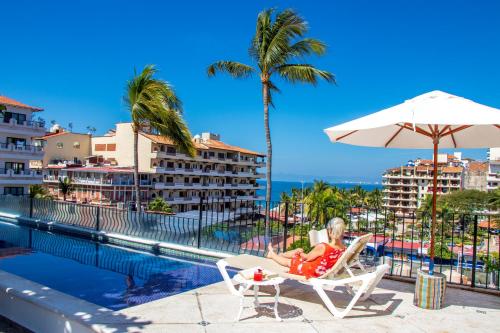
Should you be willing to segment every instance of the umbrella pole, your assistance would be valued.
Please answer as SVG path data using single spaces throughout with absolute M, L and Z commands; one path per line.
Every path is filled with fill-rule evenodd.
M 430 252 L 429 275 L 433 275 L 434 271 L 434 266 L 435 244 L 435 238 L 436 216 L 437 189 L 438 158 L 438 150 L 439 138 L 435 137 L 433 140 L 434 145 L 433 168 L 433 186 L 432 209 L 432 218 L 431 229 Z

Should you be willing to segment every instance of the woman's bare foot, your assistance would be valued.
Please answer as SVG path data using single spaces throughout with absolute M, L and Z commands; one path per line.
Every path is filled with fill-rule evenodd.
M 267 252 L 266 257 L 271 259 L 272 258 L 276 255 L 275 254 L 271 243 L 269 243 L 268 246 L 268 254 Z

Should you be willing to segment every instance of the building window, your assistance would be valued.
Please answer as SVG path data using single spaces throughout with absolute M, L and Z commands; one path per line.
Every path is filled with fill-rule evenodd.
M 4 123 L 9 123 L 11 119 L 13 119 L 15 120 L 17 124 L 24 124 L 24 123 L 26 120 L 26 115 L 24 114 L 9 112 L 4 112 L 3 115 L 4 115 L 3 120 Z
M 7 137 L 6 140 L 7 145 L 12 144 L 18 147 L 26 146 L 26 139 L 23 138 Z
M 106 149 L 106 144 L 95 144 L 95 151 L 105 151 Z
M 19 174 L 23 173 L 25 166 L 25 164 L 24 163 L 12 162 L 5 162 L 5 169 L 8 170 L 13 170 L 14 174 Z
M 116 151 L 116 144 L 107 144 L 106 149 L 108 151 Z
M 76 140 L 73 144 L 73 148 L 76 149 L 80 149 L 80 143 L 77 141 Z
M 62 149 L 63 147 L 63 143 L 62 142 L 58 142 L 57 141 L 56 146 L 58 149 Z
M 4 195 L 13 195 L 17 196 L 24 195 L 24 188 L 22 187 L 4 187 Z

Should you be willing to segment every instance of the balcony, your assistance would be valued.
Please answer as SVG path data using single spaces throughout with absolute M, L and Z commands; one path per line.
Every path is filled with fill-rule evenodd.
M 25 134 L 37 136 L 45 133 L 45 122 L 29 121 L 25 121 L 19 124 L 13 118 L 8 122 L 0 122 L 0 132 L 5 133 L 14 134 L 18 134 L 22 135 Z
M 0 153 L 2 157 L 7 158 L 29 159 L 38 160 L 42 160 L 44 153 L 42 147 L 38 146 L 30 145 L 25 145 L 9 143 L 10 144 L 4 143 L 0 143 Z
M 4 169 L 0 169 L 0 185 L 23 185 L 42 184 L 42 172 L 35 170 L 22 170 Z
M 249 160 L 242 159 L 222 157 L 212 156 L 202 156 L 190 157 L 185 154 L 179 153 L 170 153 L 159 151 L 152 151 L 150 157 L 154 159 L 160 158 L 163 159 L 181 160 L 190 161 L 194 161 L 209 162 L 230 164 L 241 165 L 250 165 L 260 167 L 265 167 L 266 163 L 262 160 L 248 159 Z

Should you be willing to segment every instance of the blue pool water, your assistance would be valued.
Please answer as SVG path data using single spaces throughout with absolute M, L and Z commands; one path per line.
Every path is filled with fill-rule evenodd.
M 159 256 L 118 247 L 47 232 L 0 221 L 0 269 L 33 281 L 59 291 L 111 309 L 116 310 L 148 302 L 221 281 L 222 279 L 214 263 L 208 260 L 187 258 L 183 256 Z

